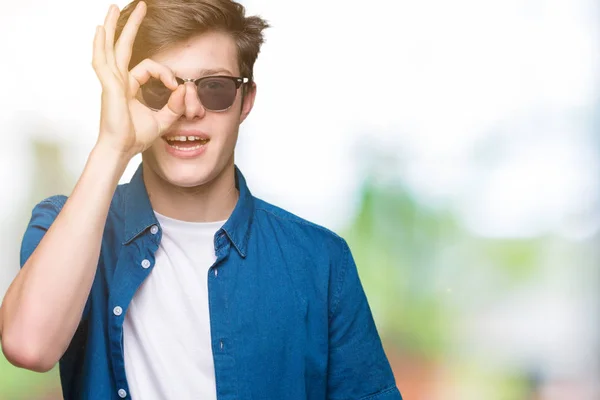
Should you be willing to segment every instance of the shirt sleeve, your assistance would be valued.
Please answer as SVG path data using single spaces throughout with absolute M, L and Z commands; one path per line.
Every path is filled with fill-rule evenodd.
M 22 268 L 35 250 L 54 221 L 62 209 L 67 199 L 65 195 L 56 195 L 45 199 L 40 202 L 33 208 L 31 218 L 24 234 L 21 245 L 20 254 L 20 267 Z M 89 309 L 89 297 L 85 305 L 82 319 L 86 319 Z
M 330 288 L 331 292 L 329 316 L 329 359 L 327 392 L 329 400 L 402 400 L 401 396 L 396 384 L 392 370 L 383 348 L 367 299 L 360 280 L 355 262 L 346 241 L 342 239 L 342 254 L 338 263 L 332 267 Z

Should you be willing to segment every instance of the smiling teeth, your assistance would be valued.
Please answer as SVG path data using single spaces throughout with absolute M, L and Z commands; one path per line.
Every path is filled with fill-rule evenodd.
M 167 140 L 174 141 L 184 141 L 182 142 L 188 141 L 201 140 L 201 138 L 197 136 L 175 136 L 171 137 L 168 137 Z
M 201 145 L 209 142 L 209 139 L 204 139 L 200 137 L 196 136 L 173 136 L 169 137 L 165 137 L 165 140 L 170 143 L 177 142 L 184 142 L 191 141 L 189 142 L 195 141 L 200 143 Z

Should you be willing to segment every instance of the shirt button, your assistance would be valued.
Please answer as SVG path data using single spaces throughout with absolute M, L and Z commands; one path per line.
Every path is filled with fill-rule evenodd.
M 217 276 L 218 275 L 218 271 L 215 267 L 214 271 L 214 275 Z
M 123 389 L 119 389 L 118 392 L 119 397 L 121 398 L 125 398 L 127 396 L 127 392 Z
M 114 307 L 113 311 L 114 315 L 119 316 L 121 315 L 123 310 L 122 309 L 120 306 L 115 306 L 117 307 Z
M 145 259 L 144 259 L 141 264 L 141 266 L 145 269 L 149 268 L 151 264 L 149 260 Z
M 153 235 L 157 234 L 159 230 L 158 226 L 154 225 L 153 225 L 150 230 L 150 231 Z

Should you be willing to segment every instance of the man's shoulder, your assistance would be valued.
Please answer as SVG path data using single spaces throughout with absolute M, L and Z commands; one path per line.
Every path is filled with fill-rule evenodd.
M 36 219 L 36 221 L 47 221 L 48 227 L 56 218 L 66 203 L 70 196 L 63 194 L 56 194 L 44 198 L 35 205 L 32 211 L 32 218 Z M 124 223 L 125 209 L 125 194 L 127 189 L 128 183 L 118 185 L 111 200 L 108 212 L 106 224 L 107 228 L 116 224 Z
M 60 212 L 70 196 L 63 194 L 55 194 L 44 198 L 37 203 L 34 208 L 47 208 L 48 206 L 58 212 Z M 110 206 L 111 211 L 116 211 L 123 208 L 124 203 L 123 198 L 124 198 L 124 194 L 129 183 L 119 184 L 116 189 L 113 195 Z
M 255 217 L 258 221 L 261 227 L 266 227 L 296 241 L 301 240 L 307 240 L 312 241 L 329 246 L 346 246 L 345 240 L 339 235 L 331 229 L 302 217 L 290 211 L 261 199 L 255 198 Z
M 68 198 L 68 196 L 61 194 L 57 194 L 45 198 L 42 200 L 37 204 L 36 203 L 36 208 L 44 207 L 45 206 L 49 206 L 53 208 L 57 211 L 60 211 L 66 202 Z

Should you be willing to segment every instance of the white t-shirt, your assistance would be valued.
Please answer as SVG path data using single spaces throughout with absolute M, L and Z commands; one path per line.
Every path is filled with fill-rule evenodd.
M 172 219 L 154 212 L 162 228 L 162 239 L 156 254 L 156 263 L 152 271 L 133 297 L 124 321 L 123 331 L 125 368 L 131 396 L 134 400 L 207 399 L 216 399 L 215 373 L 212 353 L 207 284 L 208 280 L 208 270 L 216 260 L 214 248 L 214 235 L 225 222 L 197 223 L 186 222 Z

